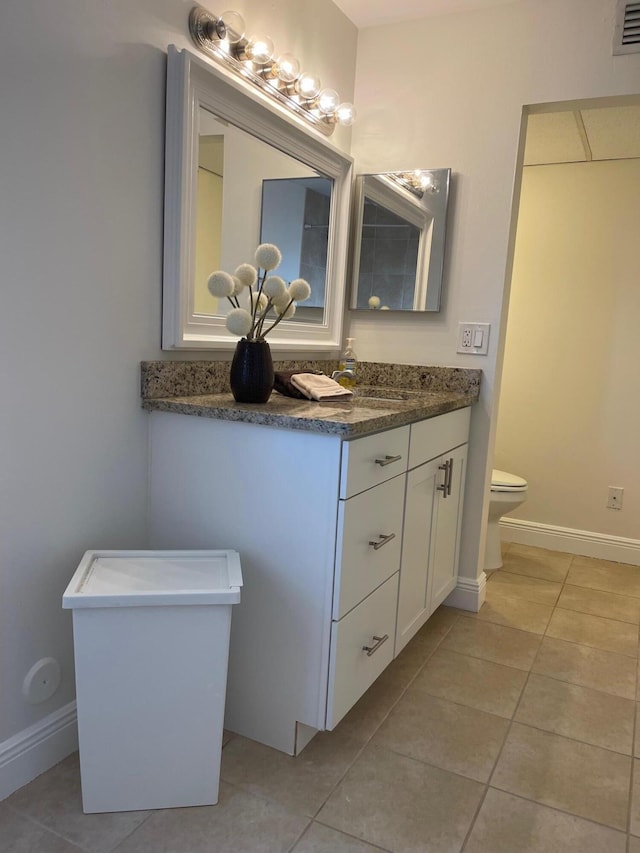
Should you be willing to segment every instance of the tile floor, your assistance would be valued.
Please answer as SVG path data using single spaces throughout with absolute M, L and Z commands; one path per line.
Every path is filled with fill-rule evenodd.
M 406 853 L 640 853 L 640 729 L 636 727 L 638 646 L 640 615 L 640 568 L 513 545 L 505 546 L 505 566 L 489 578 L 486 603 L 478 615 L 441 607 L 333 733 L 320 733 L 296 760 L 238 736 L 229 736 L 223 751 L 220 803 L 214 807 L 97 815 L 82 814 L 77 754 L 70 757 L 0 804 L 0 853 L 147 853 L 372 853 L 379 850 Z

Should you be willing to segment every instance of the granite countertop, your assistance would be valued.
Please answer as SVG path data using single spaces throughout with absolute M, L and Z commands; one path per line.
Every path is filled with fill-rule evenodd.
M 471 405 L 477 401 L 479 394 L 481 370 L 367 363 L 359 365 L 359 383 L 354 397 L 345 402 L 316 402 L 293 399 L 274 391 L 266 404 L 239 404 L 224 387 L 229 365 L 221 362 L 144 362 L 142 366 L 142 384 L 143 408 L 148 411 L 160 411 L 336 435 L 347 439 L 411 423 Z M 325 362 L 300 365 L 309 368 L 318 366 L 329 374 L 332 367 Z M 275 364 L 276 369 L 291 369 L 291 362 Z

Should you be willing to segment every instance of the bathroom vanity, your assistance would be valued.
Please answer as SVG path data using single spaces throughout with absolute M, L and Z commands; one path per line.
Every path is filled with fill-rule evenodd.
M 151 413 L 151 543 L 153 548 L 232 548 L 240 552 L 245 583 L 242 602 L 233 613 L 225 725 L 234 731 L 293 755 L 299 752 L 319 729 L 333 729 L 456 585 L 470 405 L 477 399 L 478 386 L 459 391 L 372 390 L 363 391 L 350 403 L 312 403 L 274 395 L 266 406 L 236 404 L 228 393 L 148 398 L 143 404 Z

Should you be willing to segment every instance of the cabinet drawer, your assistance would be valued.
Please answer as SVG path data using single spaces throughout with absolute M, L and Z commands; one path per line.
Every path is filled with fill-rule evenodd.
M 409 469 L 413 468 L 442 454 L 468 441 L 470 418 L 470 407 L 461 409 L 418 422 L 411 425 L 411 431 L 409 457 Z
M 409 425 L 343 443 L 340 489 L 340 498 L 345 499 L 388 480 L 407 470 L 409 442 Z
M 402 524 L 406 475 L 400 475 L 384 483 L 339 503 L 338 528 L 338 545 L 336 556 L 333 619 L 340 619 L 371 592 L 399 569 L 402 535 Z
M 397 572 L 340 621 L 332 623 L 329 678 L 327 705 L 326 728 L 332 730 L 393 659 L 398 583 Z M 364 647 L 372 648 L 378 645 L 377 649 L 368 654 Z M 388 638 L 381 643 L 373 638 Z

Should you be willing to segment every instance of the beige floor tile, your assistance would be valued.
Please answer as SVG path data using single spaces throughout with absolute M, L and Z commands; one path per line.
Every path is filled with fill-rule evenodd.
M 81 848 L 57 836 L 35 823 L 4 805 L 0 804 L 0 853 L 36 853 L 40 851 L 48 853 L 81 853 Z
M 577 556 L 573 559 L 566 582 L 570 584 L 625 595 L 640 597 L 640 567 L 627 564 L 611 562 L 587 557 Z
M 548 605 L 555 605 L 562 589 L 561 583 L 526 576 L 510 572 L 504 568 L 500 571 L 495 573 L 490 580 L 493 590 L 510 597 L 523 599 L 527 601 Z
M 618 829 L 626 830 L 626 823 L 631 767 L 631 758 L 614 752 L 515 723 L 513 723 L 491 781 L 492 786 Z
M 223 783 L 220 788 L 220 797 L 217 806 L 162 810 L 155 812 L 116 849 L 116 853 L 209 853 L 287 853 L 308 824 L 308 818 L 288 812 L 279 805 L 236 789 Z
M 532 673 L 525 688 L 515 716 L 516 721 L 631 756 L 634 730 L 635 701 L 538 675 Z
M 465 848 L 465 853 L 560 853 L 626 853 L 626 834 L 511 795 L 494 789 L 489 789 Z
M 538 604 L 511 597 L 504 596 L 495 584 L 488 582 L 486 589 L 486 600 L 477 614 L 469 614 L 472 618 L 543 635 L 547 626 L 553 610 L 552 606 Z
M 640 838 L 635 837 L 631 835 L 629 839 L 629 844 L 628 853 L 640 853 Z
M 640 836 L 640 760 L 634 758 L 633 771 L 633 779 L 630 818 L 630 832 L 636 836 Z
M 378 853 L 382 848 L 373 846 L 319 823 L 313 822 L 302 838 L 293 849 L 292 853 Z
M 548 637 L 544 637 L 532 669 L 534 672 L 568 682 L 608 693 L 628 699 L 634 699 L 636 695 L 636 661 L 630 657 L 591 647 Z
M 556 608 L 552 615 L 547 630 L 547 636 L 565 640 L 630 656 L 636 657 L 638 646 L 638 626 L 627 623 L 609 619 Z
M 541 637 L 527 632 L 470 618 L 463 617 L 456 624 L 442 642 L 442 648 L 525 670 L 531 668 L 541 642 Z
M 638 625 L 640 621 L 640 599 L 567 584 L 563 589 L 558 602 L 558 606 L 564 609 L 577 611 L 597 616 L 601 616 Z
M 529 546 L 512 543 L 505 558 L 503 569 L 508 572 L 555 582 L 564 582 L 572 560 L 572 555 Z
M 504 718 L 431 696 L 417 683 L 408 690 L 374 737 L 373 744 L 479 781 L 487 781 L 489 777 L 505 738 L 510 722 Z
M 232 741 L 223 751 L 221 770 L 221 778 L 253 794 L 275 801 L 293 811 L 313 816 L 324 802 L 335 785 L 344 774 L 362 747 L 362 743 L 338 732 L 320 732 L 296 758 L 240 736 Z
M 415 686 L 433 696 L 455 702 L 507 718 L 512 716 L 528 675 L 523 671 L 439 648 L 429 660 L 414 682 Z
M 147 818 L 149 813 L 144 811 L 85 815 L 82 811 L 78 753 L 74 754 L 12 795 L 5 803 L 67 839 L 95 853 L 112 850 L 118 842 L 127 836 Z
M 431 853 L 451 853 L 460 849 L 485 787 L 479 783 L 385 750 L 368 746 L 317 816 L 319 821 L 397 853 L 415 853 L 422 850 Z
M 635 729 L 634 750 L 634 756 L 640 758 L 640 703 L 636 702 L 636 725 Z

